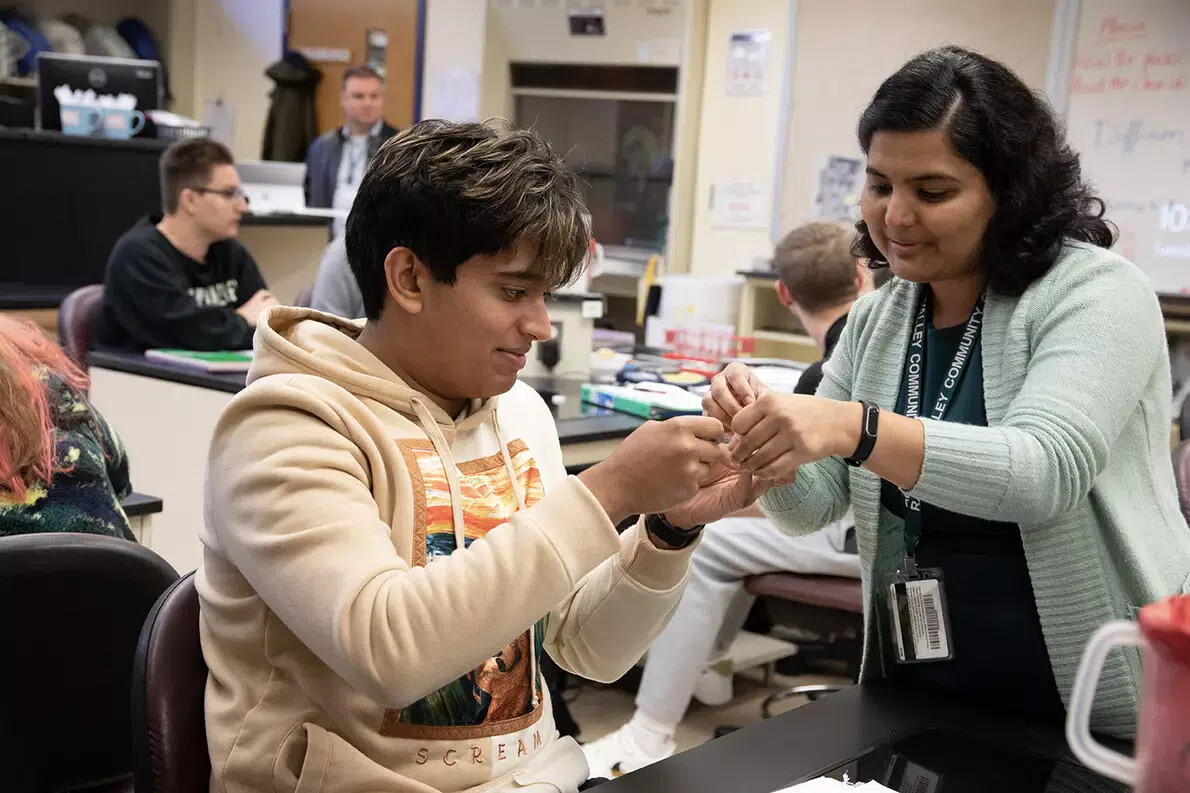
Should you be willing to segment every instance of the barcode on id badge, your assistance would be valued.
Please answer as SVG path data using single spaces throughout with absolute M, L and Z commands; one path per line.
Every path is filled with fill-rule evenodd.
M 946 658 L 950 655 L 943 620 L 940 585 L 937 579 L 925 579 L 907 582 L 907 593 L 909 602 L 914 648 L 917 659 L 924 660 Z
M 899 789 L 908 793 L 936 793 L 939 781 L 939 776 L 911 762 L 908 762 Z
M 923 604 L 924 608 L 927 643 L 929 650 L 941 650 L 940 621 L 940 615 L 936 595 L 932 593 L 925 593 Z

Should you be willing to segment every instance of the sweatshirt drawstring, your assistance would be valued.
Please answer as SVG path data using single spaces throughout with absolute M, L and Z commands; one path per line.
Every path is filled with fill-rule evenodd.
M 517 502 L 518 511 L 526 509 L 525 497 L 510 455 L 507 444 L 503 436 L 499 422 L 497 412 L 493 411 L 492 416 L 492 423 L 505 467 L 513 487 Z
M 492 411 L 492 423 L 504 464 L 516 497 L 518 511 L 526 509 L 525 497 L 508 449 L 508 445 L 503 436 L 498 417 L 498 411 Z M 541 695 L 538 686 L 538 663 L 536 649 L 536 623 L 530 626 L 529 635 L 530 680 L 532 695 L 532 707 L 538 707 Z
M 457 550 L 465 549 L 464 511 L 457 469 L 449 446 L 436 420 L 427 406 L 416 397 L 411 400 L 411 404 L 421 423 L 423 429 L 431 441 L 442 463 L 445 476 L 447 480 L 450 498 L 453 529 Z

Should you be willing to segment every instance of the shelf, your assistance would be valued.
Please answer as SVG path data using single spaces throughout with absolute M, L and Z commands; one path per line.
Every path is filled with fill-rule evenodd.
M 807 335 L 783 331 L 755 330 L 744 335 L 750 336 L 758 341 L 798 344 L 805 344 L 814 345 L 814 340 Z
M 37 84 L 37 77 L 31 77 L 9 76 L 11 77 L 0 77 L 0 85 L 5 85 L 28 88 L 36 88 Z

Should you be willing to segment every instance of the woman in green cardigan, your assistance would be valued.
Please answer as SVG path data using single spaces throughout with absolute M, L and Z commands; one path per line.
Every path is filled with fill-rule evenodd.
M 734 365 L 716 378 L 703 406 L 733 430 L 732 452 L 743 468 L 778 484 L 760 501 L 766 513 L 787 532 L 811 532 L 854 508 L 866 599 L 864 678 L 891 677 L 897 684 L 1059 722 L 1085 641 L 1105 621 L 1132 617 L 1140 606 L 1172 593 L 1190 592 L 1190 531 L 1180 513 L 1169 455 L 1171 381 L 1162 318 L 1153 289 L 1138 268 L 1108 250 L 1115 236 L 1049 109 L 1008 68 L 973 52 L 948 46 L 918 55 L 882 84 L 858 125 L 868 170 L 856 247 L 876 267 L 890 266 L 897 279 L 856 304 L 815 397 L 767 391 L 743 366 Z M 1109 658 L 1092 723 L 1095 729 L 1127 737 L 1134 731 L 1140 665 L 1135 650 Z

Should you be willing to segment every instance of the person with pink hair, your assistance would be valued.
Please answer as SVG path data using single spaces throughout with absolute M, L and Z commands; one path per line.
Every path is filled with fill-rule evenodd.
M 88 378 L 35 324 L 0 315 L 0 536 L 41 532 L 80 532 L 134 539 L 119 500 L 131 492 L 127 458 L 120 440 L 86 398 Z

